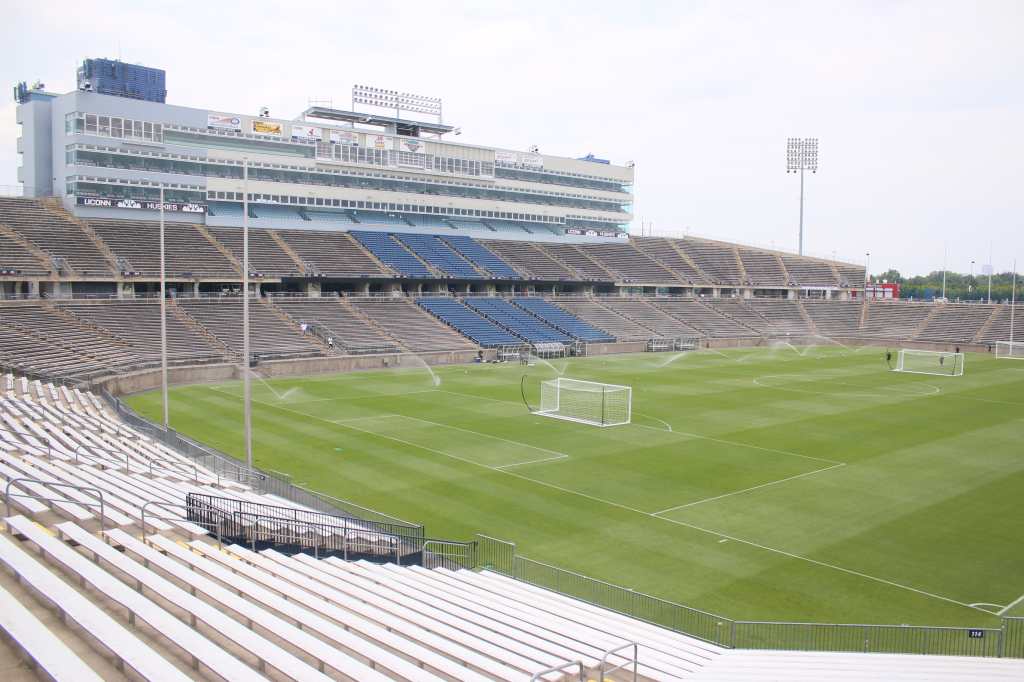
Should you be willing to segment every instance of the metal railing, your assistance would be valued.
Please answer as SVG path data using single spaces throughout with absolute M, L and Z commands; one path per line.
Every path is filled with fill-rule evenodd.
M 1024 658 L 1024 617 L 1002 617 L 1000 627 L 966 627 L 866 624 L 845 624 L 751 621 L 737 620 L 670 601 L 518 555 L 516 544 L 477 533 L 477 569 L 489 570 L 523 582 L 728 648 L 749 649 L 910 654 Z
M 579 660 L 567 660 L 564 662 L 537 672 L 530 678 L 530 682 L 537 682 L 543 680 L 545 675 L 556 673 L 563 673 L 563 679 L 573 679 L 567 675 L 575 669 L 573 676 L 579 682 L 583 682 L 586 680 L 585 669 L 583 662 Z
M 100 530 L 104 532 L 106 525 L 106 508 L 102 490 L 91 486 L 82 486 L 65 483 L 43 480 L 26 477 L 16 477 L 8 479 L 4 494 L 5 516 L 10 516 L 11 498 L 28 498 L 46 502 L 52 510 L 55 503 L 88 507 L 98 507 L 100 515 Z M 11 488 L 17 483 L 29 483 L 51 488 L 61 488 L 77 490 L 84 493 L 93 492 L 97 493 L 98 502 L 91 502 L 69 499 L 65 497 L 47 497 L 40 494 L 27 492 L 12 493 Z M 15 490 L 23 490 L 20 486 Z
M 638 675 L 638 642 L 630 642 L 620 646 L 609 649 L 603 653 L 599 669 L 599 682 L 605 682 L 606 677 L 620 670 L 628 670 L 631 666 L 632 670 L 631 678 L 633 682 L 636 682 Z M 613 654 L 632 649 L 632 656 L 619 665 L 611 666 L 609 660 Z

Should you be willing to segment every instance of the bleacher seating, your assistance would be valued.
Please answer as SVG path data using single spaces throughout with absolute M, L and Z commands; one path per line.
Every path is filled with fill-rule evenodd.
M 682 251 L 699 267 L 701 271 L 713 278 L 716 283 L 728 285 L 742 285 L 743 278 L 739 266 L 737 254 L 734 245 L 695 238 L 687 238 L 680 240 L 675 240 L 675 245 Z
M 282 230 L 277 233 L 303 262 L 310 264 L 315 270 L 314 274 L 335 277 L 361 278 L 376 277 L 388 277 L 392 274 L 383 268 L 366 252 L 358 242 L 346 232 L 305 230 Z
M 826 336 L 854 336 L 858 335 L 863 307 L 861 302 L 851 301 L 836 301 L 808 300 L 802 302 L 805 309 L 817 328 L 819 334 Z
M 66 217 L 62 210 L 45 208 L 38 200 L 6 197 L 0 197 L 0 222 L 52 257 L 63 258 L 78 276 L 110 276 L 112 272 L 110 263 L 97 246 L 79 225 Z M 0 268 L 7 264 L 0 262 Z
M 652 300 L 651 304 L 661 311 L 700 331 L 704 335 L 714 338 L 740 338 L 758 336 L 758 333 L 733 319 L 722 314 L 712 307 L 694 299 L 665 298 Z
M 406 298 L 373 298 L 351 298 L 351 305 L 366 317 L 409 350 L 415 352 L 443 350 L 461 350 L 474 347 L 471 342 L 422 308 Z
M 700 332 L 695 328 L 664 312 L 642 299 L 609 299 L 601 302 L 607 307 L 613 311 L 651 330 L 654 336 L 673 338 L 699 336 Z
M 410 223 L 398 214 L 377 211 L 351 210 L 348 213 L 354 222 L 366 225 L 374 225 L 404 227 L 409 227 Z
M 909 339 L 915 334 L 917 329 L 932 312 L 936 306 L 931 304 L 917 303 L 911 303 L 903 301 L 870 301 L 868 305 L 866 318 L 858 333 L 863 337 L 890 338 L 896 340 Z
M 27 276 L 42 276 L 50 272 L 51 265 L 41 260 L 21 244 L 5 234 L 0 233 L 0 271 L 10 271 Z
M 743 298 L 729 298 L 709 299 L 705 298 L 700 301 L 705 305 L 711 307 L 721 314 L 734 320 L 745 326 L 763 334 L 770 332 L 770 325 L 766 319 L 750 306 L 745 303 Z
M 400 243 L 389 234 L 380 232 L 352 231 L 351 235 L 373 254 L 379 260 L 389 267 L 407 277 L 424 278 L 429 278 L 434 275 L 409 251 L 404 248 Z
M 395 341 L 374 327 L 368 324 L 355 313 L 346 301 L 334 297 L 314 298 L 301 298 L 281 297 L 273 300 L 273 304 L 282 310 L 297 323 L 316 324 L 321 326 L 333 339 L 336 346 L 348 352 L 364 352 L 370 350 L 376 350 L 382 352 L 396 349 Z
M 546 252 L 556 259 L 566 264 L 576 272 L 581 279 L 592 281 L 615 281 L 615 276 L 606 269 L 589 257 L 575 245 L 562 243 L 537 243 L 536 246 L 541 250 Z
M 646 340 L 657 336 L 653 331 L 630 320 L 612 311 L 594 299 L 571 297 L 559 297 L 551 300 L 554 304 L 588 324 L 600 330 L 621 341 L 631 341 Z
M 865 280 L 865 267 L 856 265 L 837 262 L 835 265 L 840 277 L 840 286 L 860 287 Z
M 115 300 L 84 303 L 61 304 L 60 308 L 86 323 L 105 329 L 131 346 L 138 355 L 144 357 L 157 357 L 160 353 L 160 301 L 148 300 Z M 171 360 L 204 357 L 221 357 L 224 350 L 214 345 L 204 336 L 184 323 L 174 312 L 174 301 L 168 301 L 166 319 L 168 355 Z
M 423 260 L 442 272 L 455 278 L 468 279 L 483 279 L 483 275 L 478 272 L 469 262 L 450 247 L 443 241 L 435 236 L 409 233 L 391 235 L 396 239 L 401 242 Z
M 520 275 L 508 264 L 482 244 L 471 237 L 463 235 L 447 235 L 442 239 L 453 249 L 479 268 L 485 271 L 495 278 L 504 279 L 519 279 Z
M 672 272 L 646 255 L 629 242 L 608 244 L 582 244 L 577 246 L 585 255 L 596 261 L 608 271 L 614 273 L 621 282 L 675 284 L 678 280 Z
M 802 313 L 802 309 L 798 301 L 779 299 L 755 299 L 747 299 L 744 303 L 762 316 L 767 321 L 768 326 L 763 332 L 771 334 L 807 335 L 813 333 L 809 323 Z
M 454 299 L 443 297 L 416 298 L 416 303 L 481 346 L 490 348 L 499 346 L 520 345 L 523 341 L 466 306 Z
M 801 286 L 820 286 L 835 287 L 840 285 L 830 264 L 824 261 L 788 255 L 783 255 L 782 259 L 791 279 Z
M 940 304 L 926 322 L 923 329 L 914 338 L 929 341 L 954 342 L 970 342 L 978 335 L 984 325 L 995 311 L 995 307 L 987 304 Z
M 301 271 L 299 266 L 281 247 L 274 239 L 270 231 L 265 229 L 249 229 L 249 268 L 251 273 L 260 273 L 266 276 L 286 277 L 300 275 Z M 209 232 L 224 246 L 229 250 L 240 264 L 243 260 L 243 247 L 242 230 L 231 227 L 209 227 Z
M 601 342 L 614 341 L 614 337 L 602 330 L 590 325 L 555 305 L 540 297 L 517 297 L 511 300 L 516 305 L 541 319 L 548 324 L 574 338 L 588 342 Z
M 165 249 L 166 271 L 169 278 L 191 277 L 229 281 L 238 280 L 239 273 L 230 261 L 191 224 L 166 221 L 165 226 Z M 158 277 L 160 268 L 159 226 L 156 222 L 117 220 L 89 220 L 88 223 L 116 256 L 126 259 L 132 271 L 150 277 Z
M 632 243 L 642 252 L 671 270 L 682 282 L 690 284 L 705 284 L 710 283 L 710 278 L 683 257 L 676 245 L 680 240 L 656 237 L 631 238 Z
M 54 309 L 41 303 L 7 303 L 0 314 L 0 357 L 27 370 L 44 371 L 70 376 L 111 372 L 116 368 L 134 364 L 140 360 L 135 350 L 124 340 L 112 334 L 103 334 L 78 322 L 72 317 L 66 317 Z
M 577 278 L 574 273 L 556 260 L 534 243 L 522 241 L 502 240 L 487 240 L 480 243 L 524 274 L 530 279 L 549 281 L 569 281 Z
M 304 337 L 298 329 L 281 319 L 268 304 L 258 299 L 249 300 L 250 342 L 251 352 L 257 355 L 296 354 L 319 354 L 320 348 L 310 338 Z M 242 334 L 242 304 L 240 296 L 221 299 L 179 299 L 178 304 L 183 311 L 200 324 L 222 343 L 237 354 L 243 349 Z
M 788 278 L 778 255 L 770 252 L 759 251 L 744 247 L 736 248 L 747 275 L 747 283 L 753 286 L 789 286 Z
M 545 343 L 549 342 L 568 343 L 572 341 L 569 336 L 513 305 L 505 299 L 493 297 L 467 297 L 462 301 L 469 307 L 510 331 L 517 336 L 531 343 Z
M 977 340 L 983 343 L 993 343 L 997 341 L 1009 341 L 1011 337 L 1011 309 L 1009 305 L 999 305 L 987 327 L 982 329 Z M 1016 341 L 1024 342 L 1024 307 L 1017 303 L 1012 315 L 1013 325 L 1013 331 L 1012 338 Z

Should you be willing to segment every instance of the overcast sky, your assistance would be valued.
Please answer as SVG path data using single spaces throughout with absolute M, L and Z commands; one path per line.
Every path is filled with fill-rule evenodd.
M 806 179 L 806 252 L 861 262 L 870 251 L 872 272 L 894 267 L 909 275 L 941 269 L 945 250 L 951 270 L 980 272 L 993 243 L 995 270 L 1008 271 L 1015 256 L 1024 264 L 1024 2 L 979 0 L 955 2 L 604 2 L 483 2 L 273 2 L 221 0 L 214 2 L 56 2 L 37 0 L 10 5 L 0 29 L 0 83 L 42 80 L 53 93 L 73 89 L 75 69 L 83 57 L 115 57 L 167 69 L 168 103 L 251 114 L 265 104 L 275 117 L 294 118 L 312 97 L 347 106 L 351 85 L 361 83 L 443 97 L 446 122 L 463 127 L 461 141 L 570 156 L 592 153 L 617 163 L 636 161 L 635 234 L 642 220 L 659 233 L 690 234 L 796 250 L 799 181 L 784 171 L 787 136 L 820 137 L 820 172 Z M 12 100 L 0 103 L 0 185 L 15 185 L 17 131 Z

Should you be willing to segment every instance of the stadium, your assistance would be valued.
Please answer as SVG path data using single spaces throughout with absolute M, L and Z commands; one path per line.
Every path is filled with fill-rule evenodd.
M 40 84 L 16 86 L 20 191 L 0 198 L 0 474 L 7 509 L 0 537 L 1 659 L 13 662 L 9 679 L 678 680 L 1007 680 L 1024 678 L 1024 513 L 1020 459 L 1024 319 L 1014 300 L 989 302 L 909 301 L 871 282 L 865 265 L 710 238 L 636 235 L 631 231 L 634 165 L 461 143 L 436 98 L 356 84 L 348 107 L 317 101 L 293 118 L 169 105 L 163 70 L 104 59 L 86 59 L 70 92 L 53 94 Z

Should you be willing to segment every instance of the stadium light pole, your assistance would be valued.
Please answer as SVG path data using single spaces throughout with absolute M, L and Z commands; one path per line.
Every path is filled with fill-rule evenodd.
M 1013 268 L 1013 274 L 1011 298 L 1010 313 L 1011 311 L 1010 320 L 1010 347 L 1011 355 L 1013 350 L 1014 334 L 1015 295 L 1016 287 L 1017 262 L 1014 259 Z
M 865 301 L 867 298 L 867 289 L 871 278 L 870 273 L 870 252 L 866 252 L 866 264 L 865 268 L 864 291 L 864 295 Z
M 787 173 L 799 173 L 800 179 L 799 226 L 799 255 L 803 256 L 804 231 L 803 227 L 804 205 L 804 171 L 808 170 L 816 174 L 818 167 L 818 138 L 787 138 Z
M 988 292 L 987 301 L 990 305 L 992 301 L 991 293 L 992 289 L 993 267 L 993 245 L 990 240 L 990 255 L 988 267 Z
M 160 311 L 161 359 L 161 385 L 163 408 L 163 425 L 165 430 L 169 430 L 169 410 L 168 387 L 166 312 L 166 276 L 165 253 L 165 188 L 161 183 L 159 196 L 160 206 Z
M 248 158 L 243 156 L 243 247 L 242 282 L 243 368 L 243 388 L 244 432 L 246 461 L 249 468 L 253 468 L 251 402 L 250 363 L 250 357 L 248 276 L 249 268 L 248 241 L 248 199 L 249 195 L 248 174 Z

